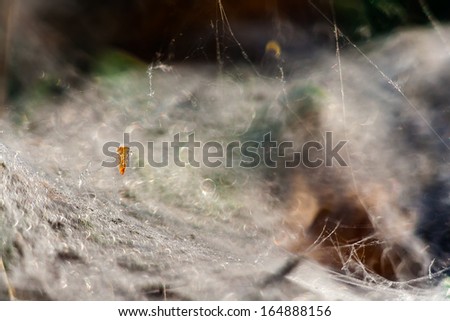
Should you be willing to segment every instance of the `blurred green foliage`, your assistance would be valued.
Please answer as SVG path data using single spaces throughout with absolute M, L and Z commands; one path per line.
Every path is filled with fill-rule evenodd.
M 124 72 L 127 72 L 141 68 L 145 68 L 146 66 L 142 61 L 136 58 L 125 52 L 117 50 L 106 50 L 97 56 L 94 60 L 94 64 L 92 69 L 92 73 L 96 76 L 103 77 L 109 77 L 119 75 Z
M 425 0 L 423 1 L 417 0 L 335 0 L 334 4 L 339 27 L 343 30 L 355 40 L 361 40 L 393 31 L 395 28 L 402 27 L 429 24 L 430 22 L 425 11 L 428 10 L 435 19 L 444 23 L 450 18 L 450 2 L 437 0 Z
M 281 97 L 280 102 L 287 110 L 288 115 L 286 117 L 288 126 L 294 126 L 298 123 L 298 119 L 302 119 L 312 121 L 317 121 L 323 104 L 323 100 L 326 95 L 323 89 L 312 84 L 305 84 L 307 85 L 294 87 L 288 91 L 287 97 Z

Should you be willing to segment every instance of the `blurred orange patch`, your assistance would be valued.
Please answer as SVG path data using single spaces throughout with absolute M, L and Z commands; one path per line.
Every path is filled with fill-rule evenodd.
M 278 59 L 281 57 L 281 47 L 277 41 L 273 40 L 270 40 L 266 45 L 265 50 L 266 54 L 270 54 L 274 56 L 277 60 Z

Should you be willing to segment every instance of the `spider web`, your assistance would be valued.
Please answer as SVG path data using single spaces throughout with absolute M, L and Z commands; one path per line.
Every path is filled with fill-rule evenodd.
M 406 104 L 402 108 L 410 109 L 418 120 L 424 125 L 438 143 L 442 145 L 447 153 L 450 147 L 445 137 L 438 133 L 434 126 L 421 108 L 405 92 L 400 84 L 389 76 L 364 50 L 341 31 L 336 20 L 334 9 L 334 2 L 330 1 L 332 16 L 328 17 L 313 1 L 309 1 L 309 5 L 315 9 L 323 18 L 333 32 L 335 40 L 335 52 L 342 112 L 342 125 L 344 129 L 344 137 L 346 141 L 350 141 L 345 151 L 349 164 L 351 179 L 354 191 L 358 196 L 359 201 L 368 213 L 372 211 L 360 195 L 364 182 L 359 181 L 353 169 L 352 154 L 352 141 L 349 137 L 348 132 L 346 98 L 346 87 L 344 77 L 347 67 L 341 59 L 341 47 L 345 47 L 348 52 L 348 46 L 354 49 L 367 65 L 373 68 L 374 72 L 378 73 L 386 84 L 395 91 Z M 226 73 L 231 74 L 230 69 L 225 68 L 225 59 L 231 62 L 237 73 L 249 70 L 253 73 L 253 77 L 261 79 L 269 83 L 274 80 L 279 83 L 278 90 L 271 101 L 280 101 L 281 97 L 285 102 L 284 106 L 290 116 L 295 118 L 300 125 L 312 136 L 313 135 L 298 114 L 292 110 L 288 96 L 289 87 L 293 79 L 286 79 L 283 61 L 278 61 L 277 67 L 278 73 L 268 77 L 262 74 L 250 59 L 244 44 L 237 38 L 229 19 L 222 1 L 217 0 L 216 19 L 213 25 L 216 45 L 216 58 L 220 76 Z M 425 2 L 419 1 L 424 13 L 430 21 L 444 48 L 448 49 L 448 42 L 439 23 L 432 15 Z M 233 63 L 231 58 L 226 54 L 227 46 L 224 41 L 228 36 L 239 50 L 244 63 Z M 324 239 L 320 236 L 312 245 L 317 246 L 317 242 L 322 243 Z M 237 131 L 248 131 L 249 125 Z M 151 80 L 152 66 L 149 70 L 149 79 Z M 372 274 L 367 272 L 366 276 L 372 279 Z M 150 92 L 153 93 L 154 89 L 150 85 Z M 279 25 L 279 20 L 275 19 Z
M 38 168 L 49 175 L 51 181 L 70 197 L 71 202 L 79 201 L 87 209 L 92 208 L 105 221 L 100 224 L 87 215 L 81 214 L 75 225 L 101 225 L 99 239 L 106 244 L 139 244 L 132 248 L 137 262 L 144 256 L 153 262 L 160 260 L 171 288 L 190 290 L 201 298 L 201 286 L 193 290 L 192 282 L 228 283 L 230 277 L 240 278 L 245 271 L 266 273 L 252 285 L 255 292 L 280 287 L 287 278 L 317 294 L 317 288 L 326 289 L 320 298 L 423 298 L 436 293 L 416 287 L 442 274 L 442 268 L 434 269 L 435 260 L 427 261 L 425 245 L 415 237 L 414 227 L 403 225 L 405 221 L 414 222 L 414 214 L 404 220 L 400 207 L 418 208 L 412 201 L 432 176 L 431 166 L 445 171 L 449 145 L 440 128 L 431 120 L 424 102 L 411 95 L 412 89 L 403 89 L 407 75 L 389 69 L 389 44 L 379 41 L 369 50 L 367 45 L 355 43 L 340 30 L 334 10 L 334 1 L 330 2 L 331 16 L 323 12 L 312 0 L 308 4 L 322 16 L 333 45 L 326 49 L 313 47 L 310 55 L 302 53 L 303 47 L 291 47 L 281 40 L 286 22 L 275 12 L 268 39 L 257 40 L 259 59 L 253 59 L 255 48 L 244 40 L 242 29 L 229 16 L 225 1 L 217 0 L 215 15 L 211 21 L 210 35 L 215 41 L 214 62 L 200 63 L 190 53 L 177 62 L 159 57 L 149 64 L 144 73 L 139 69 L 114 78 L 91 83 L 82 91 L 72 91 L 64 104 L 53 102 L 44 113 L 30 120 L 29 125 L 40 130 L 31 134 L 21 128 L 19 143 L 11 133 L 5 140 Z M 200 141 L 216 140 L 221 143 L 256 137 L 268 130 L 278 134 L 280 139 L 325 141 L 324 133 L 316 127 L 316 117 L 348 143 L 344 149 L 348 170 L 334 173 L 339 180 L 327 180 L 327 175 L 310 172 L 300 178 L 310 181 L 309 187 L 302 186 L 303 181 L 282 177 L 277 181 L 277 172 L 262 169 L 177 167 L 172 164 L 162 169 L 140 164 L 137 156 L 132 155 L 130 167 L 122 178 L 115 170 L 100 167 L 102 145 L 106 141 L 121 141 L 125 131 L 138 141 L 154 140 L 156 157 L 164 153 L 162 142 L 170 140 L 176 132 L 185 138 L 194 131 Z M 336 233 L 340 229 L 352 229 L 342 218 L 329 218 L 305 249 L 289 254 L 282 248 L 280 238 L 293 236 L 283 225 L 293 207 L 290 200 L 306 215 L 304 196 L 310 187 L 314 192 L 325 186 L 342 184 L 342 189 L 355 193 L 376 231 L 350 244 L 342 244 Z M 359 253 L 373 245 L 389 245 L 398 241 L 429 265 L 421 266 L 427 273 L 424 277 L 400 282 L 387 280 L 369 269 Z M 409 161 L 416 147 L 395 136 L 398 118 L 403 118 L 416 127 L 430 148 L 417 149 L 425 160 L 419 177 L 411 174 L 417 164 Z M 308 256 L 317 249 L 331 247 L 339 256 L 341 274 L 325 265 L 320 266 Z M 448 57 L 446 30 L 433 16 L 425 1 L 420 1 L 423 10 Z M 136 234 L 120 228 L 121 212 L 148 219 L 140 224 Z M 232 281 L 225 290 L 211 289 L 214 297 L 244 298 L 244 293 L 234 293 Z M 26 229 L 40 225 L 17 214 L 17 225 L 26 224 Z M 306 233 L 302 218 L 293 224 L 296 235 Z M 201 39 L 194 50 L 200 52 L 208 45 Z M 38 193 L 36 199 L 45 203 L 49 197 Z M 64 223 L 71 218 L 64 212 L 59 219 Z M 347 284 L 342 294 L 331 290 Z M 301 195 L 294 194 L 297 184 L 303 189 Z M 13 199 L 3 187 L 9 206 Z M 375 194 L 380 199 L 371 203 L 370 194 Z M 74 243 L 81 253 L 88 253 L 82 246 Z M 445 156 L 441 161 L 432 148 Z M 32 176 L 31 187 L 40 178 Z M 197 275 L 189 281 L 182 275 Z M 127 223 L 132 230 L 133 221 L 128 217 Z M 382 193 L 371 187 L 381 185 Z M 376 159 L 383 149 L 384 159 Z M 180 238 L 171 242 L 172 233 Z M 387 213 L 380 221 L 378 213 Z M 218 266 L 227 276 L 216 271 Z M 122 267 L 127 264 L 117 258 Z M 96 277 L 86 277 L 93 283 Z M 391 204 L 398 199 L 402 204 Z

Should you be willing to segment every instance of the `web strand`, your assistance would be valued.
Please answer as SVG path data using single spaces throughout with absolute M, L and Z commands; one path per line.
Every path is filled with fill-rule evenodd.
M 336 27 L 338 34 L 346 40 L 352 47 L 356 49 L 359 54 L 373 67 L 374 67 L 384 80 L 398 92 L 407 104 L 417 115 L 424 123 L 438 140 L 445 146 L 448 151 L 450 151 L 450 145 L 441 137 L 419 109 L 406 95 L 401 89 L 399 85 L 395 82 L 369 57 L 353 42 L 351 41 L 349 37 L 344 34 L 340 29 Z M 309 0 L 309 4 L 316 10 L 320 13 L 319 14 L 334 27 L 335 24 L 310 0 Z

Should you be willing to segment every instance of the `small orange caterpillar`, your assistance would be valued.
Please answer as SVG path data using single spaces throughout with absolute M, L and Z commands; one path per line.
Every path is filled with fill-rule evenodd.
M 119 159 L 119 171 L 121 175 L 124 175 L 125 171 L 129 161 L 129 147 L 125 146 L 120 146 L 117 148 L 117 152 Z

